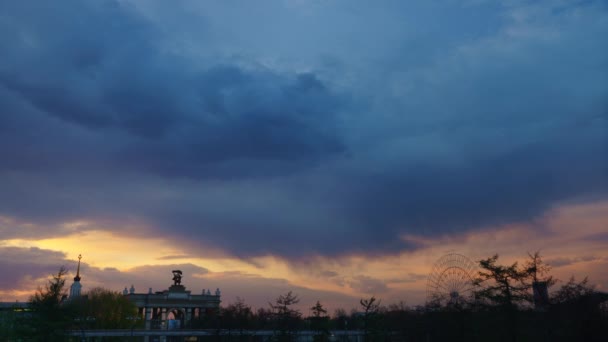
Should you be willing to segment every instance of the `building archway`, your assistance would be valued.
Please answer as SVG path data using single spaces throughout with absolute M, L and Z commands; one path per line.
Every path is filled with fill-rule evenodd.
M 181 309 L 172 308 L 168 310 L 167 311 L 167 315 L 166 319 L 167 323 L 167 329 L 171 330 L 178 329 L 184 327 L 184 322 L 185 314 L 183 310 Z
M 194 321 L 199 322 L 208 313 L 219 311 L 220 297 L 220 289 L 216 290 L 215 294 L 211 294 L 210 290 L 203 290 L 201 294 L 193 294 L 184 287 L 181 283 L 181 277 L 176 277 L 183 274 L 178 270 L 174 270 L 174 279 L 175 284 L 170 286 L 168 290 L 153 292 L 151 288 L 147 293 L 136 293 L 134 288 L 130 291 L 123 292 L 125 296 L 135 303 L 145 322 L 145 329 L 179 329 L 191 327 Z

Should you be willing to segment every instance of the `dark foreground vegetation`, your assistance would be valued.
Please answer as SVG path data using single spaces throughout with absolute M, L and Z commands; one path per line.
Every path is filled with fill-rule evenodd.
M 535 253 L 523 264 L 500 265 L 497 255 L 479 261 L 480 271 L 471 282 L 473 291 L 466 297 L 433 298 L 424 306 L 409 307 L 403 302 L 386 306 L 374 297 L 359 300 L 358 307 L 349 313 L 339 308 L 330 316 L 321 302 L 317 302 L 310 307 L 311 316 L 306 317 L 294 307 L 299 303 L 299 297 L 291 292 L 281 295 L 266 308 L 254 310 L 241 299 L 189 324 L 184 328 L 206 330 L 211 335 L 187 340 L 213 341 L 383 341 L 608 341 L 608 294 L 599 292 L 589 285 L 587 278 L 577 281 L 573 278 L 557 287 L 557 281 L 549 275 L 550 268 L 543 263 L 539 254 Z M 64 301 L 65 270 L 61 269 L 46 286 L 33 295 L 28 310 L 4 312 L 0 318 L 0 341 L 79 341 L 79 337 L 67 336 L 68 332 L 98 329 L 141 329 L 143 324 L 135 306 L 119 293 L 101 289 L 93 289 L 80 300 Z M 137 341 L 143 337 L 102 337 L 96 341 Z M 552 291 L 534 293 L 538 283 Z M 167 341 L 186 341 L 184 337 L 168 337 Z M 358 332 L 349 336 L 338 332 Z

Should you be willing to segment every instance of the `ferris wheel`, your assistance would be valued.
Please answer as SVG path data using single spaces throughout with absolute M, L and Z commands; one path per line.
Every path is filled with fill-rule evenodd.
M 462 303 L 472 294 L 473 286 L 473 279 L 477 274 L 477 265 L 465 256 L 457 253 L 449 253 L 438 259 L 434 264 L 432 269 L 427 278 L 427 303 L 433 302 L 442 305 Z

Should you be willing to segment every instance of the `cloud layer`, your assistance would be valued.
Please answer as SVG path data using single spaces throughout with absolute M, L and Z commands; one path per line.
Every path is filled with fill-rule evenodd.
M 31 0 L 0 4 L 0 40 L 5 52 L 0 63 L 0 179 L 0 239 L 71 233 L 65 224 L 86 221 L 76 229 L 105 229 L 129 234 L 162 237 L 191 254 L 223 253 L 240 257 L 275 255 L 293 260 L 314 255 L 390 254 L 418 247 L 402 236 L 432 236 L 457 234 L 503 224 L 532 221 L 557 204 L 606 198 L 608 187 L 608 49 L 599 43 L 608 34 L 607 7 L 601 0 L 577 3 L 547 1 L 463 2 L 426 1 L 418 3 L 387 2 L 381 7 L 353 1 L 320 2 L 276 1 L 257 5 L 186 1 L 176 4 L 148 1 L 64 1 L 51 7 Z M 359 278 L 356 287 L 384 289 L 371 278 Z

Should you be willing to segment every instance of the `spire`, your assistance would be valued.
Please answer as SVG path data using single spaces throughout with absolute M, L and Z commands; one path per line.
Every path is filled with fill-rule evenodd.
M 78 264 L 77 273 L 75 277 L 74 278 L 74 283 L 71 285 L 70 290 L 70 296 L 68 297 L 72 298 L 79 297 L 81 294 L 81 290 L 82 286 L 80 282 L 81 278 L 79 273 L 80 269 L 80 262 L 82 257 L 79 253 L 78 260 Z
M 80 281 L 81 278 L 79 274 L 80 266 L 80 261 L 82 257 L 80 253 L 78 257 L 78 261 L 77 274 L 75 278 L 74 276 L 74 281 Z

